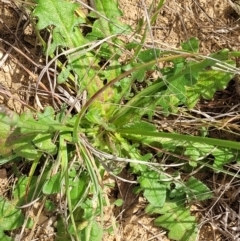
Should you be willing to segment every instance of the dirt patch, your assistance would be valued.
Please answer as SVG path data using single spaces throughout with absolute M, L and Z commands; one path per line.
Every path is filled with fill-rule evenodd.
M 210 53 L 225 48 L 238 49 L 240 45 L 239 37 L 238 14 L 230 7 L 228 0 L 223 1 L 219 0 L 215 1 L 207 0 L 201 0 L 195 1 L 189 0 L 183 1 L 179 0 L 169 1 L 165 1 L 164 6 L 156 13 L 157 1 L 152 1 L 120 0 L 119 3 L 124 15 L 123 17 L 123 21 L 130 24 L 134 30 L 142 19 L 146 20 L 148 14 L 150 17 L 157 13 L 157 18 L 154 24 L 151 26 L 152 34 L 148 33 L 149 42 L 152 42 L 151 36 L 157 46 L 168 49 L 180 47 L 181 43 L 192 37 L 197 37 L 200 41 L 200 53 Z M 147 25 L 148 32 L 150 32 L 149 28 Z
M 29 96 L 29 88 L 35 76 L 34 71 L 34 65 L 29 60 L 33 59 L 37 60 L 37 58 L 31 51 L 33 50 L 33 46 L 30 46 L 25 40 L 25 38 L 29 32 L 24 30 L 29 26 L 27 18 L 23 15 L 18 7 L 14 3 L 10 5 L 9 4 L 1 3 L 0 6 L 0 18 L 1 22 L 0 29 L 1 34 L 0 35 L 1 40 L 0 43 L 0 54 L 1 58 L 0 63 L 0 83 L 1 103 L 3 103 L 10 108 L 18 112 L 22 109 L 22 104 L 26 101 L 27 97 L 27 90 Z

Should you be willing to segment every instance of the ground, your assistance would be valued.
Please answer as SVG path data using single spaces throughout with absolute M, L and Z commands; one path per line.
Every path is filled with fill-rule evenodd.
M 149 46 L 152 45 L 165 49 L 177 50 L 181 43 L 191 37 L 197 37 L 200 41 L 200 53 L 207 54 L 225 48 L 238 51 L 240 43 L 239 30 L 239 16 L 231 7 L 228 0 L 184 0 L 166 0 L 164 5 L 158 13 L 156 22 L 151 28 L 151 35 L 148 27 L 147 39 L 144 43 Z M 40 47 L 36 41 L 35 35 L 31 25 L 23 15 L 19 4 L 12 3 L 7 0 L 0 0 L 0 99 L 1 103 L 17 112 L 22 110 L 21 100 L 27 101 L 28 105 L 32 105 L 33 89 L 35 85 L 35 78 L 38 74 L 37 70 L 38 66 L 44 62 L 39 50 Z M 110 216 L 111 212 L 115 212 L 116 218 L 119 223 L 119 227 L 117 241 L 124 240 L 133 241 L 138 240 L 167 241 L 166 232 L 154 226 L 152 222 L 153 218 L 149 217 L 144 214 L 145 200 L 140 196 L 134 196 L 131 191 L 132 186 L 125 183 L 117 182 L 118 192 L 117 196 L 123 198 L 125 202 L 122 209 L 106 211 L 106 224 Z M 131 25 L 134 30 L 142 18 L 146 19 L 153 14 L 159 1 L 149 0 L 119 0 L 119 6 L 123 13 L 122 21 Z M 6 166 L 0 169 L 0 194 L 5 193 L 8 188 L 9 182 L 9 177 Z M 214 240 L 214 227 L 203 224 L 200 240 Z M 233 82 L 224 93 L 230 98 L 235 86 Z M 105 237 L 105 240 L 112 240 L 112 237 Z M 222 93 L 215 97 L 223 97 Z M 50 237 L 43 240 L 53 240 Z M 121 173 L 124 177 L 127 173 Z M 43 213 L 42 219 L 46 218 Z

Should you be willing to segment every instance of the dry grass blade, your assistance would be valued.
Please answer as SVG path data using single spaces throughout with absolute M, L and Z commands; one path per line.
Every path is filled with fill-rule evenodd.
M 236 12 L 237 13 L 240 15 L 240 1 L 238 0 L 228 0 L 228 1 L 231 6 Z

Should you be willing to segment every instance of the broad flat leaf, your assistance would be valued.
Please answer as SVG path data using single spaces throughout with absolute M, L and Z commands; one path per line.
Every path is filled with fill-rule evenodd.
M 143 194 L 146 199 L 153 205 L 158 206 L 162 206 L 164 204 L 166 196 L 166 186 L 162 184 L 155 182 L 151 182 L 151 180 L 145 180 L 146 183 L 147 181 L 149 185 L 149 189 L 145 188 Z
M 13 122 L 10 121 L 13 120 L 9 114 L 10 113 L 0 113 L 0 117 L 5 115 L 7 119 L 10 118 L 9 125 L 6 123 L 2 123 L 3 119 L 0 120 L 0 141 L 1 147 L 0 154 L 3 158 L 0 162 L 5 162 L 4 158 L 9 160 L 13 157 L 21 157 L 25 158 L 29 160 L 35 160 L 40 157 L 43 151 L 52 155 L 56 154 L 56 145 L 52 143 L 52 136 L 55 131 L 54 127 L 61 124 L 54 119 L 54 111 L 51 107 L 47 107 L 43 113 L 39 113 L 37 121 L 33 116 L 33 114 L 29 111 L 24 112 L 19 116 L 17 114 L 17 120 L 15 117 L 15 125 L 11 126 Z M 14 115 L 16 113 L 12 112 Z M 37 149 L 39 147 L 40 151 Z
M 116 205 L 114 206 L 121 207 L 124 203 L 124 201 L 122 199 L 118 199 L 114 201 L 111 205 Z
M 119 151 L 119 155 L 125 154 L 124 155 L 129 157 L 132 159 L 137 160 L 148 161 L 151 159 L 152 155 L 149 153 L 148 153 L 144 155 L 141 154 L 138 147 L 138 144 L 130 144 L 128 140 L 117 134 L 115 134 L 116 139 L 117 137 L 118 142 L 116 146 Z M 139 163 L 130 163 L 131 168 L 134 173 L 143 172 L 148 169 L 146 165 L 142 165 Z M 124 165 L 121 165 L 121 169 L 123 166 Z M 126 165 L 125 163 L 124 166 Z
M 51 52 L 53 52 L 57 46 L 62 45 L 60 46 L 74 47 L 75 45 L 74 40 L 73 42 L 74 37 L 74 33 L 76 25 L 80 23 L 85 21 L 76 17 L 74 13 L 79 6 L 78 4 L 74 4 L 67 1 L 61 0 L 38 0 L 37 5 L 33 13 L 34 16 L 38 17 L 37 29 L 41 30 L 51 25 L 55 26 L 53 33 L 53 38 L 54 42 L 51 48 Z M 82 38 L 77 40 L 82 41 Z
M 85 20 L 80 19 L 75 16 L 75 11 L 79 5 L 68 2 L 70 1 L 58 0 L 39 0 L 37 6 L 34 11 L 34 16 L 38 17 L 38 22 L 37 26 L 40 30 L 49 26 L 53 26 L 53 42 L 50 47 L 48 54 L 53 53 L 57 46 L 61 46 L 70 49 L 75 47 L 79 47 L 88 42 L 83 36 L 78 26 L 79 22 L 84 22 Z M 88 51 L 85 55 L 81 54 L 74 53 L 68 56 L 68 65 L 65 67 L 70 70 L 71 70 L 78 76 L 79 86 L 81 86 L 81 91 L 86 89 L 88 94 L 88 98 L 92 97 L 98 90 L 104 86 L 102 81 L 95 71 L 100 69 L 98 64 L 100 60 L 95 55 Z M 109 108 L 110 104 L 106 100 L 109 102 L 110 97 L 115 95 L 111 88 L 108 88 L 105 92 L 98 96 L 96 100 L 91 106 L 90 108 L 97 106 L 105 115 L 105 110 Z M 97 4 L 102 4 L 102 1 L 97 1 Z M 64 82 L 64 77 L 59 80 Z M 104 7 L 110 4 L 105 3 Z
M 159 174 L 158 174 L 154 172 L 149 172 L 151 173 L 145 173 L 140 176 L 138 180 L 140 184 L 144 191 L 143 194 L 144 196 L 148 201 L 151 205 L 161 207 L 164 205 L 166 197 L 166 185 L 161 184 L 160 181 Z
M 38 153 L 31 141 L 36 135 L 35 133 L 31 133 L 25 134 L 27 133 L 22 133 L 20 128 L 12 127 L 12 128 L 8 125 L 1 122 L 0 123 L 0 144 L 1 146 L 0 151 L 0 155 L 6 158 L 10 158 L 14 153 L 18 156 L 20 156 L 26 158 L 30 160 L 34 160 L 38 155 Z
M 167 200 L 162 208 L 160 208 L 160 213 L 161 211 L 162 215 L 154 221 L 155 225 L 160 226 L 168 230 L 168 238 L 173 240 L 182 241 L 196 241 L 197 235 L 197 224 L 195 216 L 191 216 L 190 210 L 181 205 L 180 206 L 178 202 L 179 200 L 181 204 L 183 200 L 179 196 L 178 198 Z
M 138 63 L 138 64 L 131 66 L 134 67 L 135 67 L 139 65 L 140 62 L 140 64 L 149 62 L 153 60 L 155 60 L 159 57 L 161 53 L 160 50 L 156 49 L 150 49 L 142 51 L 141 51 L 137 57 Z M 137 81 L 140 82 L 144 81 L 146 78 L 147 73 L 148 75 L 148 71 L 154 70 L 155 63 L 154 63 L 151 65 L 146 67 L 142 67 L 142 68 L 132 73 L 132 79 Z
M 94 220 L 93 220 L 90 225 L 83 230 L 81 232 L 81 240 L 92 241 L 101 241 L 103 236 L 103 230 L 101 226 Z M 89 230 L 84 230 L 86 229 L 91 229 Z
M 93 40 L 106 37 L 115 34 L 125 34 L 130 30 L 129 26 L 122 23 L 118 20 L 122 15 L 121 11 L 119 10 L 118 5 L 116 0 L 108 1 L 110 0 L 102 0 L 100 1 L 94 1 L 95 6 L 94 6 L 96 11 L 102 15 L 109 19 L 109 21 L 101 17 L 95 13 L 91 13 L 90 16 L 94 18 L 97 18 L 94 23 L 92 32 L 87 35 L 89 39 Z
M 1 230 L 11 230 L 15 229 L 19 227 L 23 224 L 24 220 L 24 217 L 20 209 L 18 209 L 12 204 L 4 198 L 0 196 L 0 224 Z
M 17 124 L 19 119 L 19 115 L 13 111 L 12 111 L 3 105 L 0 105 L 0 122 L 7 124 L 11 126 L 15 126 Z
M 15 128 L 13 132 L 8 136 L 6 140 L 5 145 L 12 148 L 13 152 L 17 154 L 18 156 L 23 157 L 29 160 L 35 160 L 38 156 L 39 158 L 39 154 L 37 150 L 34 146 L 32 142 L 33 138 L 38 134 L 34 133 L 22 133 L 20 128 Z
M 170 113 L 175 113 L 179 110 L 176 107 L 180 104 L 184 103 L 186 98 L 185 95 L 185 91 L 186 93 L 185 87 L 186 85 L 190 85 L 195 82 L 195 78 L 194 76 L 190 76 L 188 72 L 185 70 L 188 70 L 188 65 L 186 68 L 186 64 L 183 59 L 180 59 L 173 61 L 174 66 L 173 70 L 169 73 L 169 76 L 166 81 L 167 85 L 167 89 L 166 90 L 161 92 L 160 96 L 155 104 L 156 105 L 161 105 L 163 109 L 165 115 L 167 115 Z M 185 71 L 186 73 L 183 72 Z
M 36 134 L 44 132 L 51 132 L 55 129 L 53 127 L 56 122 L 52 123 L 52 120 L 50 123 L 49 119 L 46 121 L 45 122 L 43 118 L 38 118 L 38 120 L 35 119 L 32 112 L 28 111 L 26 111 L 20 115 L 18 124 L 17 125 L 21 130 L 22 133 L 34 133 Z
M 53 201 L 47 200 L 46 199 L 44 206 L 45 207 L 47 211 L 52 212 L 56 211 L 56 205 Z
M 44 184 L 45 183 L 50 171 L 50 164 L 45 170 L 39 183 L 38 181 L 38 177 L 34 176 L 29 177 L 25 176 L 21 176 L 18 180 L 15 186 L 14 193 L 13 192 L 14 197 L 14 201 L 15 201 L 17 206 L 20 206 L 32 201 L 33 195 L 34 194 L 35 195 L 34 198 L 38 197 L 39 194 L 42 193 L 42 189 Z M 38 185 L 35 184 L 38 182 Z
M 44 112 L 43 113 L 39 112 L 41 113 L 37 113 L 38 118 L 42 123 L 46 122 L 45 123 L 53 122 L 55 121 L 54 117 L 55 119 L 55 112 L 53 108 L 54 107 L 48 106 L 44 109 Z
M 217 147 L 210 145 L 202 143 L 198 143 L 196 142 L 194 143 L 189 143 L 185 145 L 186 150 L 184 153 L 184 155 L 186 155 L 190 157 L 192 161 L 192 162 L 189 163 L 194 166 L 197 164 L 197 160 L 200 158 L 206 157 L 211 154 L 212 155 L 214 156 L 214 162 L 213 166 L 218 169 L 222 169 L 223 165 L 227 164 L 227 163 L 231 162 L 234 157 L 234 155 L 230 148 Z
M 72 32 L 74 27 L 76 23 L 76 19 L 73 14 L 76 9 L 78 6 L 77 4 L 73 4 L 66 1 L 60 0 L 38 0 L 37 6 L 34 11 L 34 16 L 36 16 L 39 18 L 38 21 L 37 26 L 40 30 L 45 28 L 51 25 L 53 25 L 59 28 L 65 28 L 60 30 L 66 33 L 66 34 Z
M 197 38 L 193 37 L 191 38 L 185 42 L 181 44 L 182 49 L 186 51 L 195 52 L 193 53 L 198 53 L 199 49 L 199 40 Z
M 92 199 L 91 201 L 89 198 L 85 200 L 85 202 L 81 204 L 82 211 L 83 209 L 84 211 L 84 212 L 81 218 L 83 220 L 88 220 L 88 221 L 92 220 L 92 216 L 93 218 L 96 214 L 98 215 L 100 214 L 100 210 L 96 209 L 98 210 L 95 209 L 96 201 L 97 200 Z
M 9 157 L 13 154 L 12 151 L 13 147 L 10 145 L 12 145 L 11 138 L 9 140 L 9 136 L 11 135 L 15 135 L 13 133 L 19 121 L 19 116 L 14 112 L 2 105 L 0 105 L 0 147 L 1 145 L 0 152 L 0 156 L 3 156 L 3 160 L 2 158 L 1 163 L 7 162 L 8 157 Z M 12 139 L 14 140 L 17 138 L 16 136 Z
M 196 84 L 192 86 L 185 86 L 187 99 L 186 104 L 187 104 L 189 108 L 193 108 L 196 104 L 200 97 L 202 97 L 206 99 L 211 99 L 217 90 L 221 90 L 225 89 L 230 80 L 232 79 L 233 75 L 232 73 L 224 72 L 223 72 L 219 70 L 210 70 L 202 72 L 201 72 L 198 79 Z
M 0 147 L 1 145 L 0 151 L 0 155 L 4 157 L 10 156 L 12 153 L 12 148 L 10 144 L 9 146 L 6 142 L 8 137 L 12 132 L 11 127 L 10 129 L 10 125 L 6 124 L 4 124 L 4 123 L 0 121 Z
M 62 184 L 62 180 L 61 173 L 56 173 L 55 175 L 51 176 L 49 180 L 46 181 L 43 187 L 43 193 L 46 194 L 50 195 L 51 194 L 55 194 L 60 192 L 61 190 Z
M 141 134 L 141 130 L 148 131 L 156 131 L 156 126 L 148 122 L 144 121 L 140 120 L 142 121 L 138 121 L 130 122 L 122 126 L 122 127 L 127 129 L 128 128 L 134 130 L 139 130 L 139 134 Z
M 224 62 L 233 65 L 234 63 L 233 61 L 229 61 L 229 50 L 224 50 L 219 52 L 218 52 L 211 55 L 210 58 L 207 58 L 199 62 L 189 62 L 182 59 L 174 60 L 173 63 L 173 70 L 166 73 L 165 80 L 167 88 L 166 90 L 161 92 L 160 98 L 155 102 L 155 105 L 161 105 L 163 108 L 165 114 L 167 115 L 171 112 L 177 112 L 177 105 L 184 104 L 191 108 L 195 106 L 200 97 L 208 99 L 212 98 L 215 92 L 225 88 L 227 84 L 233 76 L 233 74 L 226 71 L 216 70 L 211 69 L 211 67 L 216 65 L 219 60 L 224 64 Z
M 189 201 L 196 200 L 201 201 L 205 201 L 203 200 L 209 199 L 213 197 L 211 190 L 204 184 L 200 181 L 193 177 L 190 177 L 188 181 L 185 183 L 186 189 L 185 187 L 185 192 L 187 193 Z
M 70 192 L 71 200 L 72 207 L 76 208 L 75 207 L 79 201 L 82 197 L 84 193 L 85 192 L 89 181 L 87 175 L 85 174 L 81 174 L 79 178 L 77 180 L 75 177 L 74 181 L 73 186 Z
M 66 81 L 68 78 L 70 74 L 71 68 L 73 68 L 69 65 L 68 64 L 65 68 L 64 65 L 61 70 L 61 73 L 57 76 L 57 80 L 58 84 L 62 84 L 62 83 L 66 82 Z
M 4 232 L 4 230 L 0 229 L 0 240 L 3 241 L 15 241 L 13 239 L 7 236 Z
M 39 134 L 32 140 L 35 145 L 39 150 L 43 151 L 52 155 L 55 155 L 57 152 L 57 147 L 52 141 L 52 134 L 45 133 L 47 134 Z

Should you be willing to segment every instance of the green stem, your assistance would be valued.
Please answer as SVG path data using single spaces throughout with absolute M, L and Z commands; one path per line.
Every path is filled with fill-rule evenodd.
M 124 129 L 118 129 L 117 132 L 121 134 L 139 135 L 144 136 L 159 137 L 170 138 L 174 140 L 179 140 L 192 142 L 196 142 L 203 143 L 211 145 L 218 146 L 235 149 L 240 150 L 240 145 L 238 142 L 223 140 L 212 138 L 201 137 L 195 136 L 186 135 L 174 133 L 156 132 L 147 131 L 131 130 L 130 128 L 126 128 Z

